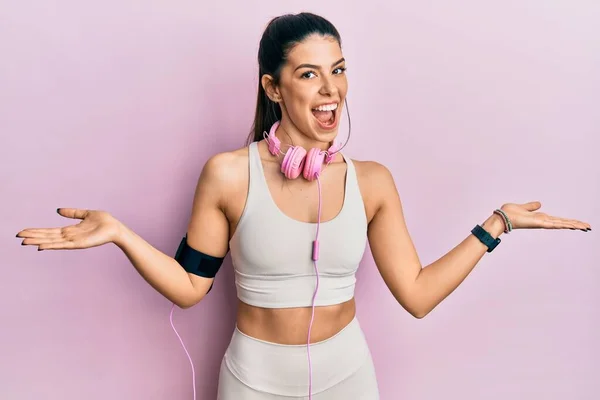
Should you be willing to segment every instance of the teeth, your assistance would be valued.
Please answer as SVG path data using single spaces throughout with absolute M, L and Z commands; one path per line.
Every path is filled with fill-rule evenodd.
M 336 110 L 338 106 L 337 103 L 336 104 L 324 105 L 315 108 L 312 110 L 321 111 L 331 111 Z

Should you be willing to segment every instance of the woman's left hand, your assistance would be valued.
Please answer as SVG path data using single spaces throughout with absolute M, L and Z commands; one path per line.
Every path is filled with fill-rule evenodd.
M 542 207 L 539 201 L 529 202 L 530 203 L 520 204 L 508 203 L 502 206 L 501 210 L 505 212 L 510 220 L 514 229 L 576 229 L 584 231 L 592 230 L 590 224 L 578 220 L 563 218 L 552 216 L 542 212 L 534 212 Z

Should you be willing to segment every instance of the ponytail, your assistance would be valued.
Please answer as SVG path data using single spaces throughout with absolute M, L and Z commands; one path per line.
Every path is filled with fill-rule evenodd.
M 282 113 L 280 105 L 272 101 L 267 95 L 259 79 L 257 100 L 256 105 L 255 116 L 250 135 L 248 137 L 246 145 L 249 145 L 250 143 L 259 141 L 263 139 L 263 132 L 268 132 L 271 127 L 274 123 L 282 118 Z

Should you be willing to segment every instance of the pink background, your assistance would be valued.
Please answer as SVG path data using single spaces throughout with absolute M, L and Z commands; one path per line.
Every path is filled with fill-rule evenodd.
M 462 285 L 422 321 L 414 319 L 397 304 L 385 286 L 368 251 L 357 278 L 358 315 L 371 346 L 383 399 L 598 399 L 599 395 L 600 349 L 598 344 L 600 169 L 598 160 L 600 115 L 600 4 L 596 1 L 476 1 L 426 3 L 378 1 L 358 4 L 350 2 L 217 1 L 35 1 L 4 2 L 0 14 L 0 148 L 2 281 L 0 347 L 0 399 L 192 399 L 190 365 L 168 321 L 171 304 L 146 284 L 113 244 L 85 251 L 37 252 L 35 247 L 22 247 L 14 235 L 23 228 L 71 224 L 53 211 L 59 206 L 108 210 L 163 252 L 173 254 L 187 225 L 197 174 L 210 155 L 242 146 L 251 124 L 255 102 L 257 41 L 269 18 L 282 13 L 309 10 L 330 18 L 342 34 L 350 84 L 349 101 L 353 134 L 345 153 L 356 159 L 375 159 L 391 168 L 404 203 L 409 228 L 424 266 L 435 260 L 464 239 L 472 227 L 505 202 L 542 201 L 544 212 L 589 221 L 593 232 L 528 230 L 505 235 L 499 249 L 484 258 Z M 174 321 L 195 361 L 198 399 L 214 399 L 219 363 L 234 326 L 235 296 L 229 256 L 209 297 L 190 310 L 176 310 Z M 348 126 L 345 118 L 339 133 L 345 138 Z

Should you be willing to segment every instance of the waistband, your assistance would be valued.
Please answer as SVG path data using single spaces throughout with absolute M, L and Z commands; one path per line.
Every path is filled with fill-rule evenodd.
M 236 327 L 224 357 L 225 364 L 235 377 L 253 389 L 275 395 L 306 397 L 309 391 L 309 374 L 308 353 L 307 344 L 291 345 L 274 343 L 250 337 Z M 355 316 L 352 321 L 335 335 L 322 341 L 310 344 L 310 354 L 312 369 L 312 393 L 316 394 L 332 387 L 355 373 L 368 359 L 369 349 L 358 320 Z

